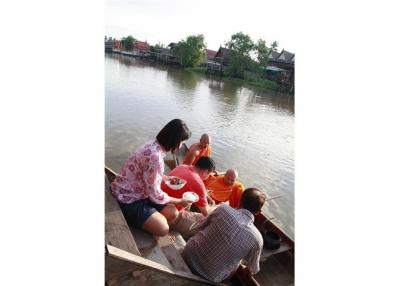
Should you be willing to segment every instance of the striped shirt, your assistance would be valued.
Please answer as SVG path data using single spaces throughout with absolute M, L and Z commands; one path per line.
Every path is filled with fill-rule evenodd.
M 182 256 L 192 271 L 211 281 L 220 282 L 229 277 L 230 274 L 237 269 L 242 258 L 251 272 L 256 273 L 260 270 L 259 265 L 259 261 L 263 245 L 263 240 L 261 234 L 254 225 L 254 217 L 252 213 L 245 209 L 234 209 L 227 205 L 221 205 L 210 214 L 200 227 L 202 230 L 200 231 L 188 241 L 183 251 Z

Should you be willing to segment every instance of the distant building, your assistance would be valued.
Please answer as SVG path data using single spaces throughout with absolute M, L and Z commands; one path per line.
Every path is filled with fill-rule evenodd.
M 177 43 L 173 42 L 171 42 L 167 47 L 171 49 L 171 50 L 175 48 L 177 45 Z
M 139 41 L 135 41 L 133 45 L 133 50 L 137 53 L 142 54 L 149 53 L 150 51 L 150 45 L 146 42 Z
M 213 50 L 207 49 L 206 50 L 206 56 L 207 60 L 214 60 L 215 56 L 217 53 L 218 52 Z
M 294 74 L 295 58 L 295 54 L 287 51 L 283 49 L 280 53 L 275 51 L 271 50 L 268 55 L 268 63 L 266 69 L 266 78 L 277 81 L 281 84 L 286 85 L 292 87 L 294 86 Z
M 174 55 L 173 50 L 176 46 L 177 44 L 173 42 L 172 42 L 166 47 L 168 48 L 160 48 L 156 53 L 156 60 L 171 64 L 179 64 L 180 62 L 178 58 Z
M 217 54 L 217 51 L 212 50 L 208 49 L 205 49 L 205 55 L 206 55 L 202 64 L 203 65 L 207 65 L 209 63 L 214 63 L 214 59 L 216 54 Z
M 113 46 L 114 49 L 121 49 L 121 41 L 117 40 L 115 40 Z
M 114 40 L 110 38 L 106 40 L 105 41 L 105 51 L 112 51 L 112 48 L 113 50 L 115 40 Z
M 294 63 L 295 54 L 288 52 L 283 49 L 280 53 L 271 50 L 268 55 L 268 66 L 275 66 L 283 69 L 290 70 L 294 70 Z
M 223 64 L 223 66 L 228 66 L 229 62 L 229 55 L 231 51 L 231 50 L 226 48 L 220 47 L 215 56 L 214 55 L 214 60 L 216 63 Z

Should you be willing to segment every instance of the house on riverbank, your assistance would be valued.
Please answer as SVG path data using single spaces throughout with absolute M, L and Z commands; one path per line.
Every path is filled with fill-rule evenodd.
M 133 50 L 135 54 L 140 55 L 144 55 L 149 53 L 150 51 L 150 45 L 146 42 L 139 41 L 135 41 L 133 45 Z
M 289 86 L 291 89 L 294 85 L 294 78 L 295 54 L 287 51 L 283 49 L 280 53 L 275 51 L 271 50 L 268 55 L 268 63 L 266 69 L 266 78 L 278 82 L 279 84 Z
M 207 64 L 206 62 L 207 69 L 207 73 L 212 73 L 222 75 L 224 70 L 229 64 L 229 56 L 230 50 L 226 48 L 220 47 L 212 59 L 207 59 Z M 211 52 L 210 55 L 211 57 Z
M 160 48 L 157 50 L 151 53 L 151 55 L 154 60 L 169 64 L 171 64 L 175 65 L 180 63 L 179 59 L 174 55 L 174 48 L 175 48 L 177 44 L 173 42 L 172 42 L 166 47 L 168 48 Z

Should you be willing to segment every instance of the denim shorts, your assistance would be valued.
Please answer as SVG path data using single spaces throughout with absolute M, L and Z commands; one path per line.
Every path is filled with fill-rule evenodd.
M 152 202 L 148 199 L 142 199 L 136 201 L 132 203 L 127 204 L 119 202 L 120 207 L 123 214 L 129 226 L 140 228 L 151 215 L 157 211 L 161 211 L 167 204 L 156 204 Z

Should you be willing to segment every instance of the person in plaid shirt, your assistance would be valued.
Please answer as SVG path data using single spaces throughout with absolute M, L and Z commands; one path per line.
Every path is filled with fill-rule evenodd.
M 182 253 L 182 256 L 192 272 L 214 282 L 220 282 L 229 278 L 235 273 L 241 261 L 245 264 L 250 272 L 254 274 L 260 270 L 259 265 L 259 261 L 263 245 L 263 239 L 261 234 L 254 225 L 254 215 L 260 212 L 265 202 L 266 198 L 264 194 L 259 190 L 255 188 L 248 188 L 243 192 L 238 210 L 224 204 L 214 210 L 202 223 L 198 225 L 199 231 L 194 236 L 189 239 Z

